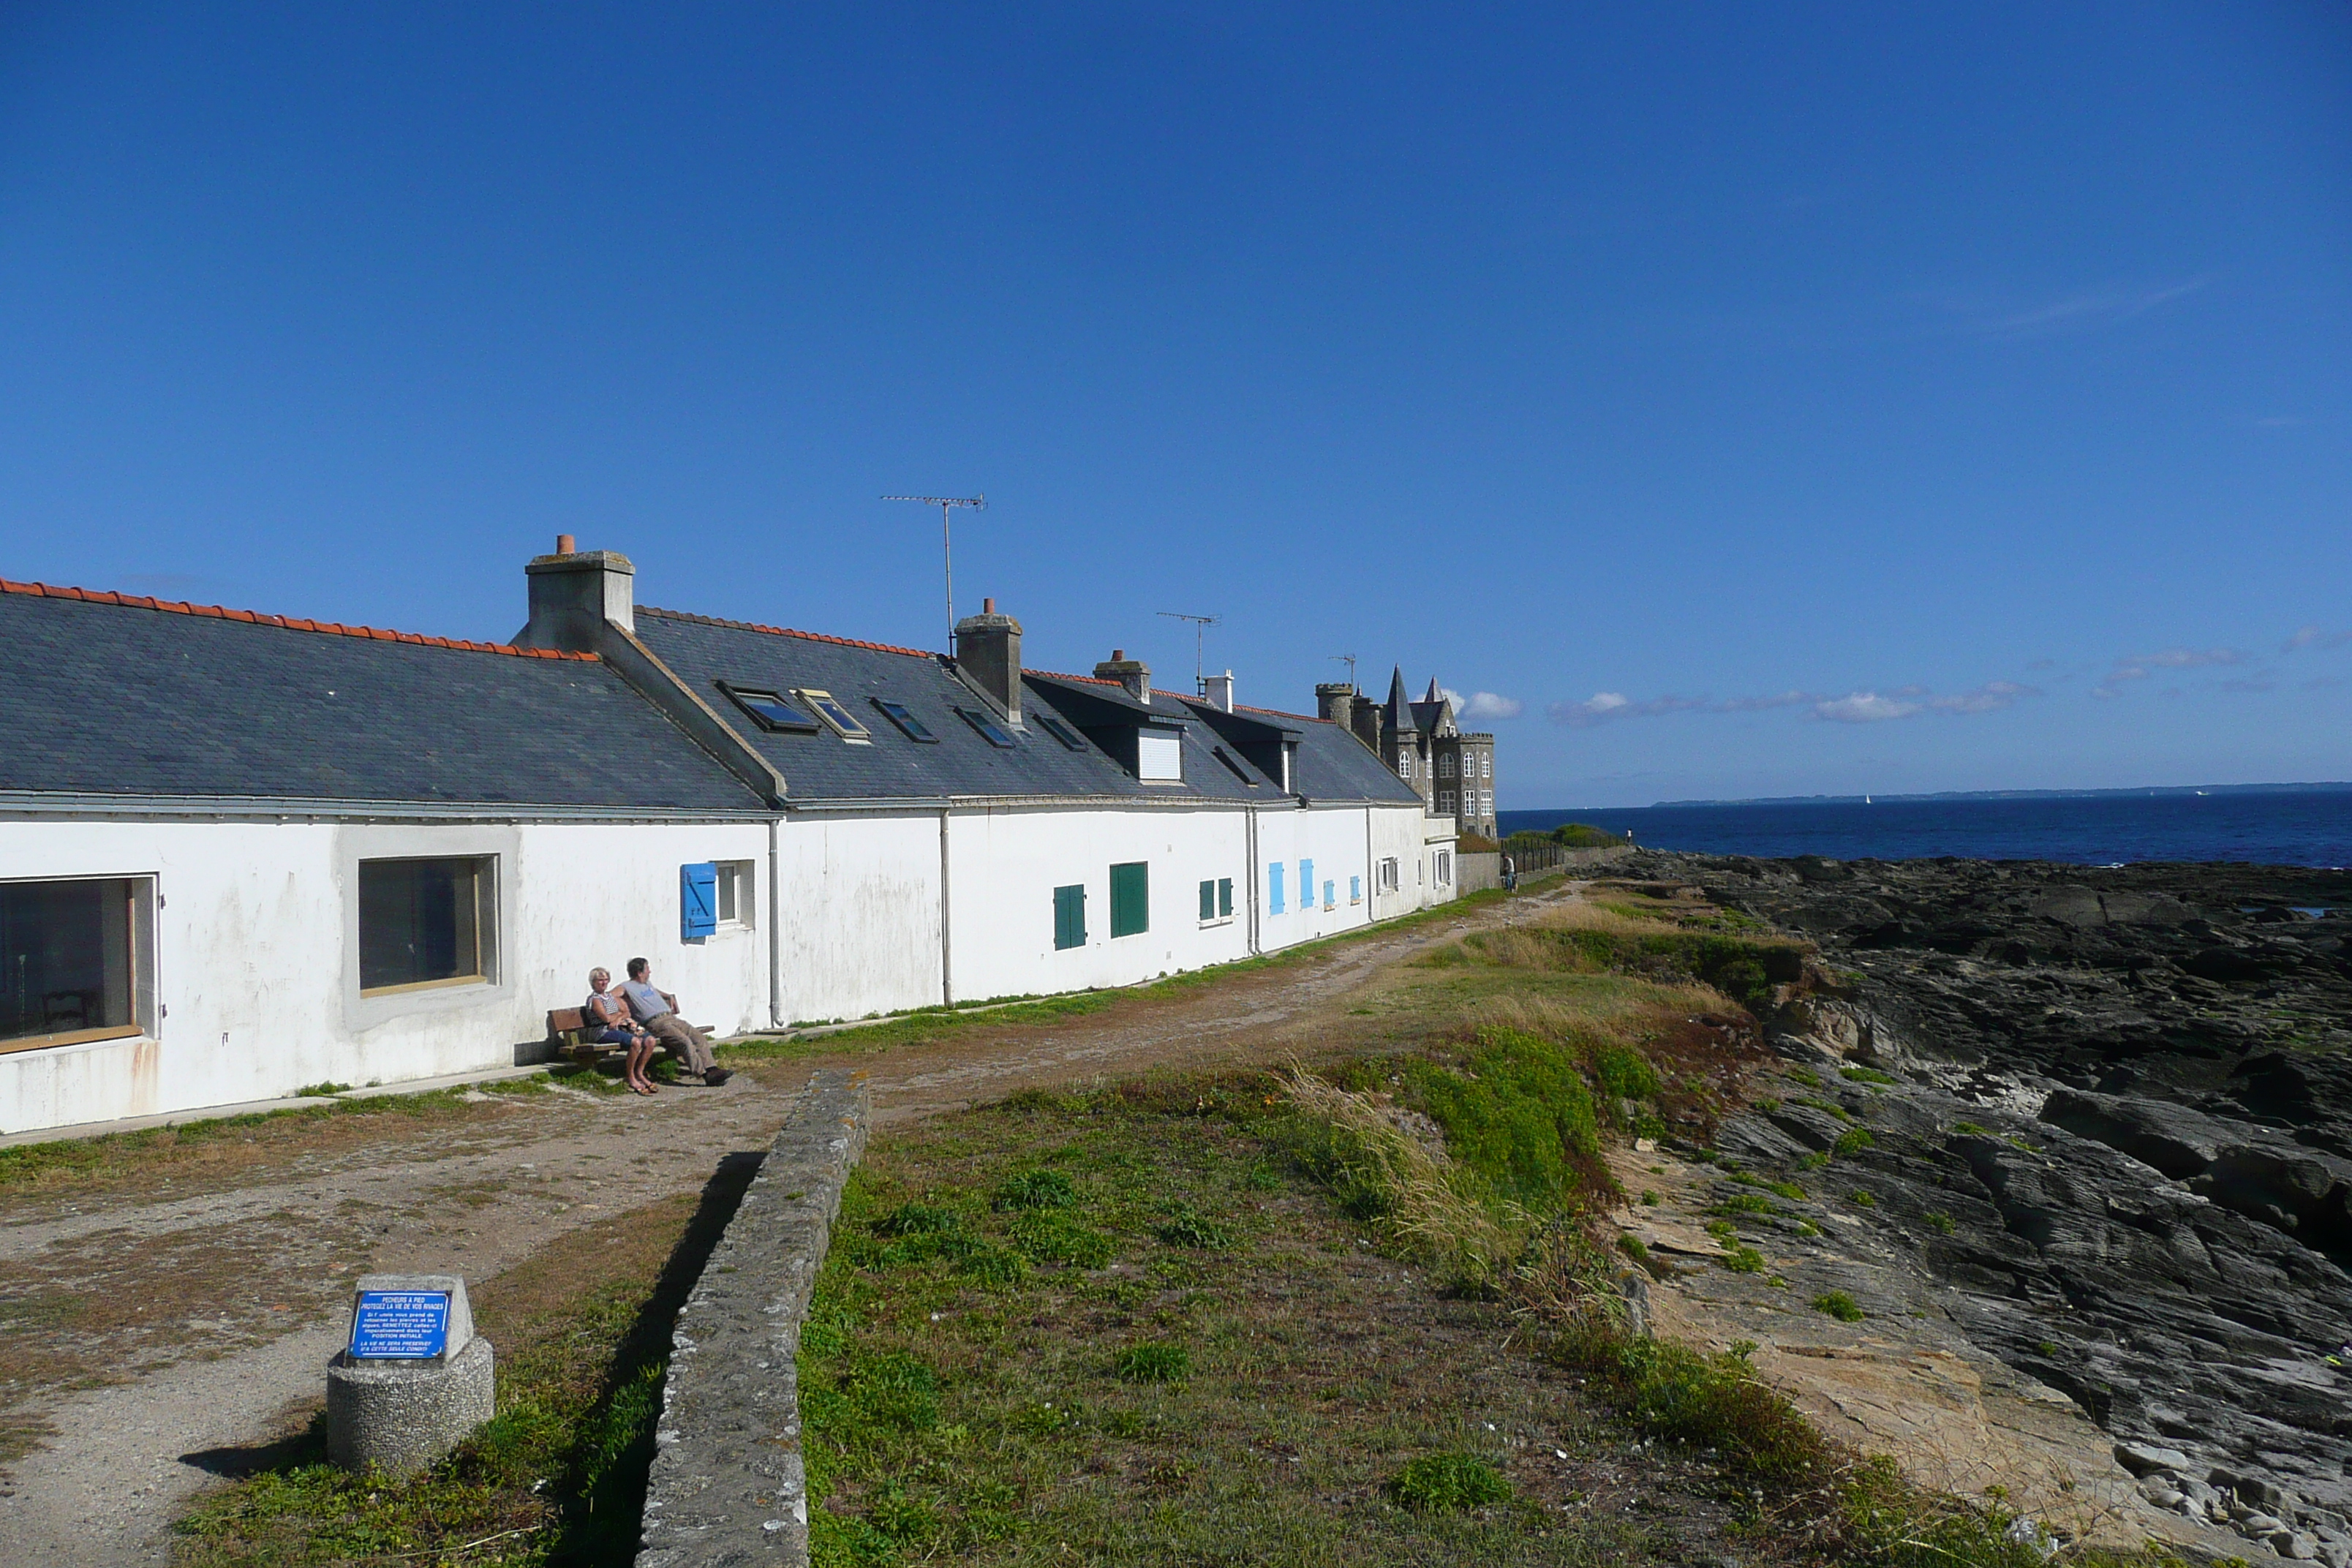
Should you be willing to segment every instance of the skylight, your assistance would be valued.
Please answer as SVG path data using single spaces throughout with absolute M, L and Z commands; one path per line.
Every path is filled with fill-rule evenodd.
M 793 693 L 815 712 L 820 719 L 845 741 L 856 744 L 870 744 L 870 731 L 827 691 L 813 689 L 796 689 Z
M 1236 778 L 1250 787 L 1258 787 L 1258 781 L 1252 777 L 1240 763 L 1222 746 L 1213 747 L 1213 754 Z
M 793 703 L 774 690 L 741 688 L 721 681 L 719 688 L 750 715 L 764 730 L 777 731 L 816 732 L 821 726 Z
M 958 708 L 954 710 L 993 746 L 1011 750 L 1016 743 L 1011 734 L 989 714 L 977 710 L 967 708 Z
M 1075 752 L 1086 750 L 1086 743 L 1071 728 L 1057 718 L 1039 711 L 1032 715 L 1037 723 L 1066 748 Z
M 904 704 L 878 698 L 872 698 L 872 704 L 909 739 L 919 743 L 938 743 L 938 739 Z

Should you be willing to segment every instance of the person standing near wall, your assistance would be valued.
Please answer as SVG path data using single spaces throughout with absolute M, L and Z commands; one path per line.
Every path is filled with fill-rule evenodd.
M 711 1045 L 706 1035 L 678 1016 L 677 998 L 651 985 L 649 959 L 633 958 L 627 966 L 629 978 L 619 989 L 644 1029 L 662 1041 L 669 1055 L 680 1063 L 682 1077 L 716 1088 L 732 1076 L 729 1070 L 715 1066 Z

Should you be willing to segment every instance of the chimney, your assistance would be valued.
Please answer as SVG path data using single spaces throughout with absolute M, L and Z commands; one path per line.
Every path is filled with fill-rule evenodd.
M 1013 724 L 1021 723 L 1022 662 L 1021 650 L 1022 626 L 1013 617 L 997 614 L 993 597 L 983 600 L 983 613 L 961 619 L 953 628 L 957 668 L 965 679 L 996 702 Z
M 634 634 L 634 565 L 625 556 L 610 551 L 577 552 L 572 535 L 558 535 L 556 553 L 533 558 L 527 565 L 530 621 L 514 640 L 519 647 L 581 652 L 593 651 L 598 647 L 597 628 L 608 622 Z
M 1345 728 L 1351 728 L 1351 717 L 1357 696 L 1352 683 L 1346 682 L 1318 683 L 1315 689 L 1318 717 Z
M 1234 709 L 1234 679 L 1232 670 L 1228 669 L 1221 675 L 1205 676 L 1202 679 L 1202 696 L 1213 708 L 1230 713 Z
M 1377 754 L 1381 752 L 1382 737 L 1382 710 L 1377 704 L 1360 699 L 1354 702 L 1349 717 L 1349 725 L 1358 739 Z
M 1150 700 L 1150 672 L 1147 665 L 1139 660 L 1129 659 L 1122 649 L 1114 649 L 1111 660 L 1097 664 L 1092 672 L 1097 679 L 1115 681 L 1125 689 L 1129 696 L 1147 704 Z

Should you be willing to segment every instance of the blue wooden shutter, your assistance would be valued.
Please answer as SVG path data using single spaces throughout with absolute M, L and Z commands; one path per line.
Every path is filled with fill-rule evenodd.
M 1269 913 L 1277 915 L 1285 912 L 1285 868 L 1283 864 L 1275 863 L 1268 866 L 1269 889 Z
M 1314 865 L 1312 859 L 1302 859 L 1298 864 L 1298 900 L 1302 912 L 1312 912 L 1316 906 L 1316 889 Z
M 712 935 L 717 930 L 716 902 L 718 869 L 716 863 L 705 862 L 681 866 L 681 939 L 689 941 Z

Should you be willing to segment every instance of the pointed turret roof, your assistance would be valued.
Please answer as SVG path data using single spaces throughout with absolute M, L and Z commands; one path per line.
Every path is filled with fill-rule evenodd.
M 1393 668 L 1391 689 L 1383 709 L 1386 723 L 1390 728 L 1400 731 L 1412 725 L 1412 720 L 1411 701 L 1402 677 L 1401 666 Z

